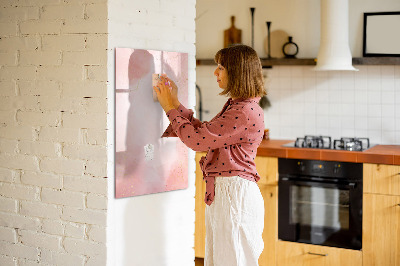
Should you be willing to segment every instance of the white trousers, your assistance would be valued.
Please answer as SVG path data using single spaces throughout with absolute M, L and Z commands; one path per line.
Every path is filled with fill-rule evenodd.
M 258 259 L 264 247 L 262 235 L 264 224 L 264 201 L 258 186 L 256 183 L 237 176 L 231 177 L 216 177 L 215 182 L 215 197 L 213 202 L 210 206 L 206 206 L 205 216 L 206 234 L 205 257 L 205 266 L 258 266 Z

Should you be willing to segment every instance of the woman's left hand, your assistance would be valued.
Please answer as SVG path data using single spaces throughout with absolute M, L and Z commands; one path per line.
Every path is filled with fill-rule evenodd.
M 157 86 L 153 86 L 153 89 L 157 95 L 158 100 L 161 106 L 167 114 L 167 112 L 172 109 L 175 109 L 173 104 L 170 87 L 168 82 L 165 78 L 161 78 L 158 83 Z

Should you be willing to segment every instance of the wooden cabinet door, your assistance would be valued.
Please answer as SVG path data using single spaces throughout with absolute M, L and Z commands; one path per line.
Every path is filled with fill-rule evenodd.
M 400 166 L 393 165 L 373 164 L 363 164 L 363 189 L 364 193 L 372 193 L 392 195 L 400 195 Z
M 277 266 L 362 266 L 362 252 L 355 250 L 337 248 L 314 245 L 283 241 L 278 241 L 277 246 Z
M 383 265 L 394 266 L 400 266 L 400 196 L 396 196 L 372 194 L 364 194 L 363 199 L 363 266 L 379 266 Z
M 256 165 L 257 171 L 261 178 L 258 182 L 258 184 L 265 185 L 277 185 L 278 183 L 278 158 L 259 156 L 258 155 L 255 159 L 255 163 Z
M 263 233 L 264 249 L 259 259 L 259 266 L 267 266 L 276 265 L 276 254 L 277 232 L 277 220 L 278 188 L 277 186 L 273 186 L 259 185 L 264 201 L 265 214 L 264 217 L 264 228 Z
M 201 153 L 197 152 L 195 156 L 196 164 L 196 175 L 195 184 L 196 188 L 195 197 L 195 257 L 204 258 L 205 254 L 205 207 L 204 198 L 206 189 L 205 187 L 205 183 L 203 180 L 203 174 L 199 166 L 199 161 L 201 157 L 206 155 L 206 153 Z

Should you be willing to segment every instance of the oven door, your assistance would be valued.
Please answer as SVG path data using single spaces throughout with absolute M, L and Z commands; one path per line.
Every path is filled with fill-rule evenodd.
M 278 238 L 282 240 L 336 247 L 360 250 L 362 246 L 362 181 L 356 182 L 345 182 L 332 179 L 328 180 L 311 177 L 284 177 L 280 176 L 279 183 L 278 220 Z

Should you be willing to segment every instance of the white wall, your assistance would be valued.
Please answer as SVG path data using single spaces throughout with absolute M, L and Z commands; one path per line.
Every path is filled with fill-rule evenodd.
M 2 0 L 0 4 L 0 175 L 0 265 L 104 265 L 106 258 L 106 241 L 107 183 L 105 167 L 107 161 L 106 140 L 106 116 L 107 112 L 106 83 L 107 59 L 107 7 L 104 1 L 95 0 L 79 1 L 24 1 Z
M 277 139 L 292 139 L 308 134 L 325 134 L 334 138 L 347 137 L 369 137 L 373 143 L 388 144 L 400 144 L 400 66 L 365 66 L 356 66 L 360 72 L 314 72 L 310 66 L 275 66 L 271 69 L 265 70 L 267 88 L 272 107 L 265 112 L 266 127 L 270 129 L 271 137 Z M 227 8 L 215 10 L 213 1 L 202 1 L 197 4 L 197 54 L 199 58 L 213 58 L 214 53 L 222 47 L 222 31 L 229 27 L 229 17 L 237 11 L 246 13 L 236 18 L 237 22 L 245 20 L 242 25 L 238 24 L 237 28 L 248 29 L 247 36 L 243 41 L 246 45 L 251 43 L 249 6 L 256 6 L 256 16 L 265 28 L 265 32 L 255 31 L 255 48 L 261 57 L 265 56 L 263 41 L 267 33 L 264 20 L 272 20 L 272 26 L 292 33 L 300 49 L 298 57 L 317 57 L 319 42 L 319 1 L 286 1 L 235 1 L 222 1 L 221 5 Z M 362 56 L 362 26 L 363 12 L 400 10 L 400 1 L 371 1 L 349 0 L 349 39 L 353 57 Z M 214 66 L 198 66 L 196 83 L 202 88 L 203 102 L 203 109 L 208 110 L 210 114 L 203 114 L 203 120 L 209 120 L 219 111 L 226 99 L 217 95 L 219 91 L 213 72 Z M 266 12 L 265 19 L 257 17 L 261 12 Z M 297 9 L 290 6 L 301 6 Z
M 144 1 L 139 0 L 129 1 L 117 0 L 119 1 L 109 1 L 108 6 L 109 13 L 108 44 L 109 49 L 108 58 L 108 100 L 109 107 L 108 126 L 109 130 L 108 139 L 109 162 L 108 173 L 109 179 L 108 234 L 108 265 L 137 265 L 150 266 L 169 265 L 173 266 L 180 265 L 184 266 L 194 264 L 194 197 L 195 193 L 194 180 L 195 165 L 194 160 L 194 153 L 190 151 L 189 180 L 189 189 L 121 199 L 115 199 L 114 190 L 114 93 L 115 86 L 114 65 L 115 48 L 119 47 L 184 52 L 189 53 L 189 108 L 193 108 L 194 104 L 195 74 L 195 1 L 178 0 Z
M 313 58 L 317 56 L 318 52 L 320 33 L 320 0 L 282 0 L 278 1 L 270 0 L 248 0 L 242 1 L 222 0 L 218 1 L 210 0 L 203 0 L 197 4 L 196 9 L 197 14 L 196 21 L 196 40 L 197 58 L 213 58 L 215 52 L 223 46 L 223 30 L 230 28 L 230 18 L 233 14 L 236 17 L 235 26 L 242 30 L 242 41 L 244 44 L 251 45 L 251 16 L 250 7 L 255 7 L 254 22 L 254 48 L 261 58 L 267 56 L 264 43 L 266 39 L 267 33 L 266 21 L 271 21 L 271 31 L 281 30 L 293 37 L 293 41 L 299 45 L 299 52 L 297 56 L 300 58 Z M 353 57 L 362 57 L 363 12 L 400 11 L 400 2 L 397 0 L 349 0 L 349 37 L 350 47 Z

